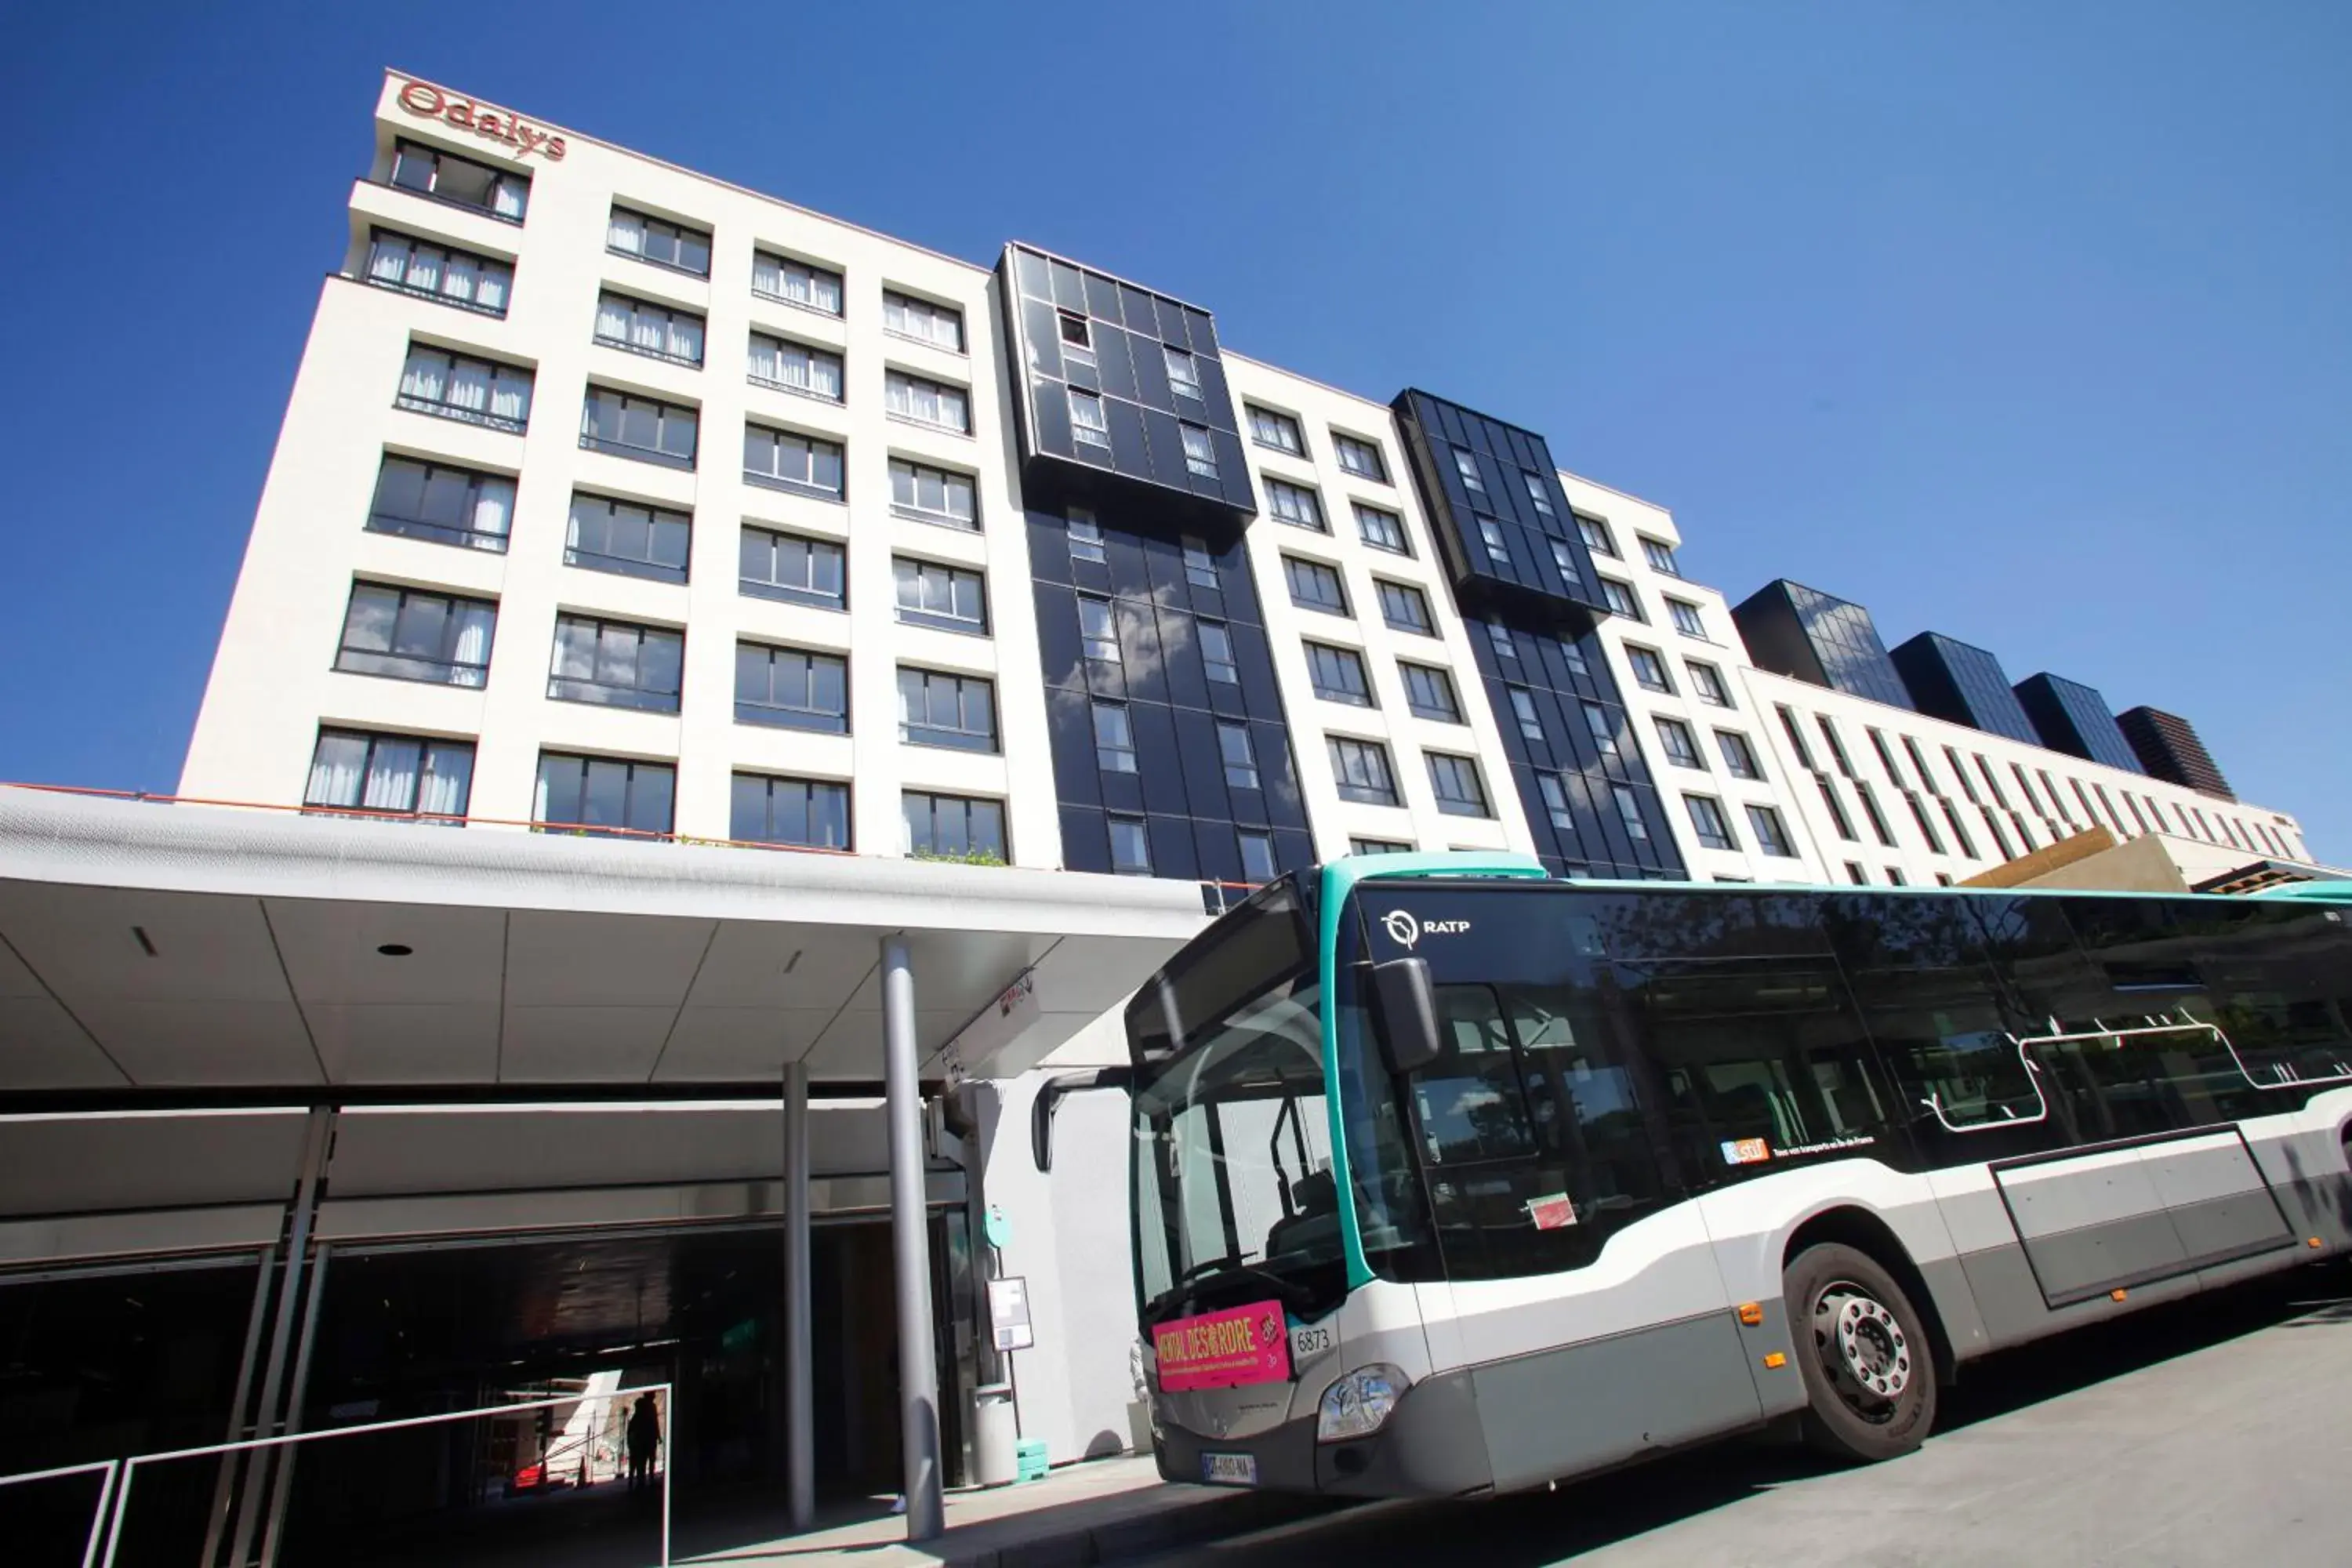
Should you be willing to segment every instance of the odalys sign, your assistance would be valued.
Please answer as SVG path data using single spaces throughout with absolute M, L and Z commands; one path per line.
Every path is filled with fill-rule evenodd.
M 549 162 L 559 161 L 566 154 L 565 138 L 534 128 L 511 112 L 483 106 L 424 82 L 410 80 L 404 82 L 396 97 L 402 109 L 419 117 L 440 120 L 450 125 L 505 144 L 520 158 L 537 153 Z
M 1280 1302 L 1267 1301 L 1164 1322 L 1151 1329 L 1160 1387 L 1166 1393 L 1283 1381 L 1290 1375 L 1289 1345 L 1285 1311 Z

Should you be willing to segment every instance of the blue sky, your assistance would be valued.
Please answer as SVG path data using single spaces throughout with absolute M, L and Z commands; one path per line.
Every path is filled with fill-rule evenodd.
M 12 658 L 0 661 L 0 777 L 164 790 L 173 786 L 322 275 L 341 259 L 347 183 L 366 167 L 377 69 L 406 68 L 541 118 L 978 261 L 1020 236 L 1206 303 L 1240 351 L 1379 398 L 1412 383 L 1542 431 L 1569 468 L 1672 507 L 1690 538 L 1686 568 L 1735 597 L 1784 574 L 1869 605 L 1889 643 L 1930 626 L 1999 651 L 2014 679 L 2045 668 L 2189 716 L 2243 795 L 2300 814 L 2320 855 L 2352 860 L 2352 645 L 2343 610 L 2352 569 L 2352 7 L 2320 0 L 2239 7 L 2140 5 L 1255 4 L 1119 6 L 533 6 L 20 7 L 0 71 L 0 198 L 19 229 L 5 263 L 21 365 L 3 382 Z

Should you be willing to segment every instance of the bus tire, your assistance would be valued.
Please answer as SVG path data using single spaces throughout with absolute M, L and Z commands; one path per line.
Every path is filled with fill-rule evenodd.
M 1816 1450 L 1844 1462 L 1873 1462 L 1897 1457 L 1918 1448 L 1932 1426 L 1937 1405 L 1937 1376 L 1929 1337 L 1916 1308 L 1886 1269 L 1864 1252 L 1837 1243 L 1809 1247 L 1787 1266 L 1783 1293 L 1809 1402 L 1802 1422 L 1805 1441 Z

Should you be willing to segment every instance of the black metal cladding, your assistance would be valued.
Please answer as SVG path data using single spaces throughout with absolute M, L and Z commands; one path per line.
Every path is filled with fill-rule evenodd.
M 2065 753 L 2133 773 L 2146 771 L 2126 738 L 2102 695 L 2094 688 L 2044 671 L 2030 677 L 2012 689 L 2044 746 Z
M 2118 715 L 2116 721 L 2147 773 L 2216 797 L 2235 801 L 2236 795 L 2188 721 L 2143 705 Z
M 1116 511 L 1123 496 L 1146 495 L 1145 505 L 1244 522 L 1257 508 L 1211 314 L 1182 302 L 1018 243 L 1008 245 L 996 271 L 1016 393 L 1014 400 L 1025 486 L 1032 491 Z M 1073 433 L 1071 389 L 1100 400 L 1108 445 L 1078 441 Z M 1198 395 L 1186 395 L 1171 374 L 1171 353 L 1191 364 Z M 1185 426 L 1202 433 L 1213 474 L 1185 447 Z M 1088 340 L 1084 353 L 1065 353 L 1064 316 Z
M 1732 609 L 1733 618 L 1755 663 L 1764 669 L 1899 708 L 1912 709 L 1913 700 L 1864 607 L 1785 579 L 1770 583 Z
M 1889 656 L 1919 712 L 2030 744 L 2042 743 L 1995 654 L 1937 633 L 1923 632 L 1893 649 Z

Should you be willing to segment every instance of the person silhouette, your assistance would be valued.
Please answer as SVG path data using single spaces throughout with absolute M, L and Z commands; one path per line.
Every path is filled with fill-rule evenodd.
M 628 1487 L 632 1490 L 651 1483 L 653 1465 L 661 1441 L 660 1417 L 653 1393 L 647 1392 L 640 1394 L 634 1406 L 625 1429 L 628 1458 Z

